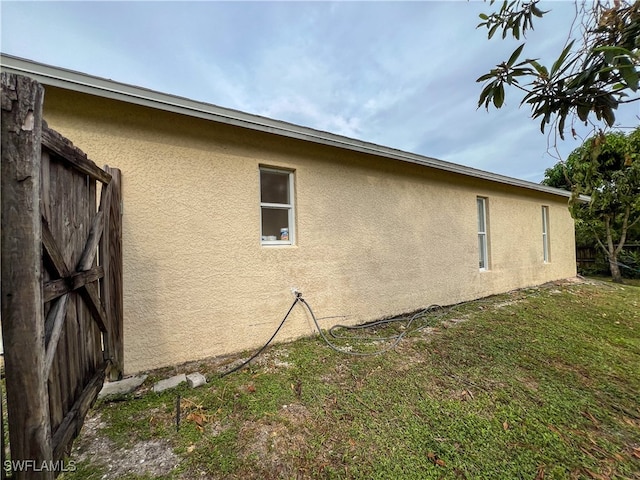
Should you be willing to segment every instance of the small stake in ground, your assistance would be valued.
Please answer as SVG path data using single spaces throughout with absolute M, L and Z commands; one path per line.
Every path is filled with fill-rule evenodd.
M 176 432 L 179 432 L 180 424 L 180 407 L 181 399 L 180 395 L 178 395 L 176 401 Z

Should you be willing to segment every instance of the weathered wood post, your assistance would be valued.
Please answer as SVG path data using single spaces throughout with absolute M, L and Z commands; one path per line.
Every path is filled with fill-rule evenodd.
M 4 465 L 6 457 L 5 450 L 4 424 L 3 398 L 2 387 L 0 383 L 0 419 L 3 419 L 0 422 L 0 444 L 1 448 L 0 453 L 0 479 L 5 480 L 7 472 L 5 470 Z
M 2 93 L 1 102 L 1 270 L 1 312 L 3 337 L 5 348 L 5 367 L 11 460 L 13 465 L 13 479 L 54 479 L 54 473 L 41 465 L 52 462 L 52 452 L 47 383 L 44 372 L 44 326 L 42 292 L 42 256 L 40 190 L 41 139 L 44 90 L 37 82 L 29 78 L 3 72 L 1 76 Z
M 101 297 L 104 303 L 109 325 L 105 341 L 105 359 L 111 360 L 111 366 L 108 373 L 111 381 L 118 380 L 122 377 L 124 367 L 123 362 L 123 304 L 122 277 L 123 273 L 122 252 L 122 217 L 121 170 L 104 165 L 104 170 L 111 175 L 111 180 L 108 185 L 103 185 L 102 196 L 104 203 L 104 225 L 102 238 L 100 244 L 100 256 L 102 265 L 104 269 L 104 278 L 101 284 Z

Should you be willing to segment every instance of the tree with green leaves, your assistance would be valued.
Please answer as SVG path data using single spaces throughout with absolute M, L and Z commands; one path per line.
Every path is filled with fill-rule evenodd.
M 640 1 L 627 1 L 623 0 L 582 2 L 576 1 L 576 17 L 563 49 L 551 66 L 542 65 L 538 59 L 528 58 L 520 61 L 526 42 L 517 47 L 508 60 L 501 63 L 476 81 L 485 82 L 479 98 L 478 106 L 502 108 L 505 97 L 505 86 L 512 87 L 521 91 L 523 95 L 521 105 L 530 105 L 533 119 L 541 119 L 541 131 L 549 124 L 554 124 L 563 140 L 567 119 L 571 121 L 571 130 L 575 135 L 574 122 L 592 123 L 600 128 L 613 126 L 615 119 L 615 111 L 620 105 L 640 100 L 638 93 L 640 73 Z M 487 27 L 489 40 L 499 31 L 504 39 L 509 35 L 517 39 L 526 36 L 527 30 L 533 29 L 534 19 L 542 18 L 548 12 L 541 10 L 539 0 L 504 0 L 500 9 L 490 14 L 480 14 L 481 22 L 477 27 Z
M 560 188 L 564 188 L 572 192 L 570 207 L 572 215 L 581 229 L 590 231 L 597 244 L 603 251 L 608 259 L 613 281 L 621 283 L 622 279 L 618 258 L 632 228 L 640 223 L 640 126 L 628 135 L 622 132 L 600 133 L 588 140 L 569 155 L 566 162 L 560 162 L 545 172 L 544 184 Z M 586 203 L 581 196 L 589 196 L 590 200 Z

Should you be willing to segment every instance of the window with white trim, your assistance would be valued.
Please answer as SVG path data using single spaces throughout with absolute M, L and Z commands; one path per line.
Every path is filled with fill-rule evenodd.
M 261 227 L 261 244 L 266 245 L 293 245 L 295 236 L 294 227 L 294 175 L 293 171 L 260 166 L 260 187 Z
M 483 197 L 477 197 L 477 209 L 478 231 L 479 270 L 488 270 L 489 266 L 488 255 L 488 245 L 487 222 L 487 216 L 486 211 L 487 203 L 487 199 Z
M 544 263 L 549 263 L 550 259 L 550 254 L 549 231 L 549 210 L 548 206 L 542 206 L 542 229 L 543 251 L 543 259 Z

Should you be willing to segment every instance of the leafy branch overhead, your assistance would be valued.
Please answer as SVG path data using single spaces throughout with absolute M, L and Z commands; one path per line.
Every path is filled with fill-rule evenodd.
M 478 106 L 502 108 L 505 97 L 505 85 L 517 88 L 523 92 L 522 104 L 530 105 L 532 118 L 541 120 L 541 132 L 549 124 L 556 123 L 560 135 L 563 139 L 567 117 L 573 122 L 576 117 L 583 123 L 596 120 L 612 127 L 615 121 L 615 111 L 619 105 L 640 100 L 638 93 L 640 73 L 640 1 L 616 0 L 610 3 L 595 0 L 588 9 L 583 2 L 580 7 L 576 2 L 576 18 L 568 39 L 562 51 L 550 67 L 541 64 L 538 59 L 529 58 L 521 59 L 526 42 L 514 50 L 509 59 L 501 63 L 476 81 L 484 83 L 479 99 Z M 489 40 L 500 30 L 503 38 L 510 36 L 519 39 L 532 29 L 534 18 L 540 18 L 547 13 L 538 7 L 539 0 L 525 1 L 514 0 L 510 2 L 505 1 L 496 13 L 479 15 L 482 20 L 478 27 L 487 27 Z

